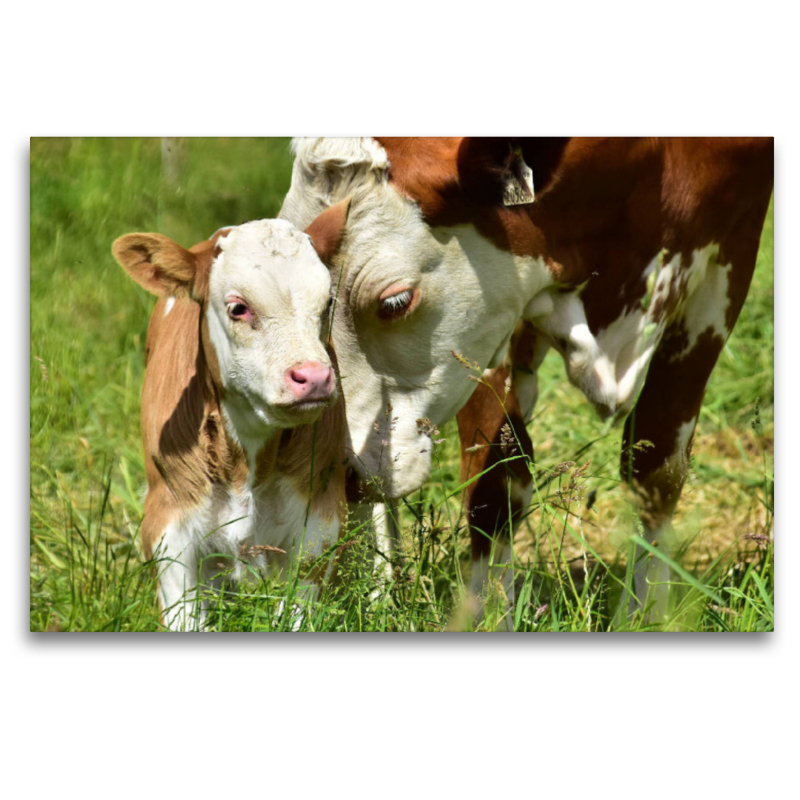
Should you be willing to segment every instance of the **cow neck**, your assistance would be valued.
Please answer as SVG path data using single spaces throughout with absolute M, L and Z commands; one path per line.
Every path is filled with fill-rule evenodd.
M 502 228 L 514 232 L 509 237 L 516 252 L 543 258 L 555 282 L 563 288 L 579 290 L 590 330 L 594 333 L 610 324 L 627 310 L 637 308 L 646 290 L 643 274 L 662 248 L 663 221 L 660 202 L 663 161 L 662 149 L 656 141 L 643 139 L 573 139 L 560 152 L 557 166 L 552 165 L 549 177 L 530 206 L 498 210 Z M 475 225 L 491 237 L 491 232 L 479 219 Z
M 430 227 L 471 226 L 498 249 L 518 257 L 542 258 L 556 283 L 566 288 L 578 287 L 595 278 L 630 269 L 631 258 L 645 267 L 660 249 L 660 179 L 663 157 L 660 146 L 652 140 L 613 139 L 525 140 L 522 148 L 526 161 L 533 169 L 536 197 L 533 204 L 507 207 L 496 202 L 496 186 L 463 174 L 464 160 L 458 140 L 425 140 L 420 143 L 403 140 L 379 139 L 390 161 L 390 181 L 397 191 L 417 204 Z M 612 246 L 613 242 L 631 242 L 626 252 Z

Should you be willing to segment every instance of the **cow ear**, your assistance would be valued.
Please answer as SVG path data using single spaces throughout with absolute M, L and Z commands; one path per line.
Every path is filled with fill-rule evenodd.
M 148 233 L 132 233 L 117 239 L 112 246 L 112 252 L 119 263 L 133 279 L 149 292 L 161 297 L 191 297 L 197 269 L 197 257 L 167 237 L 160 234 Z
M 532 171 L 525 161 L 521 148 L 511 138 L 483 137 L 469 137 L 464 140 L 459 148 L 458 159 L 459 180 L 465 191 L 478 201 L 509 206 L 529 204 L 534 201 L 534 184 Z
M 324 264 L 329 264 L 341 242 L 350 208 L 351 198 L 349 198 L 325 210 L 306 228 L 305 233 L 309 235 L 320 259 Z

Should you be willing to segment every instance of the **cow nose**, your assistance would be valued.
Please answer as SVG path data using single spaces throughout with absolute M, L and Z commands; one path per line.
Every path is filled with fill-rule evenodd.
M 292 367 L 286 372 L 285 379 L 295 398 L 302 401 L 313 400 L 325 400 L 330 397 L 334 384 L 332 367 L 313 361 L 306 361 L 298 366 Z

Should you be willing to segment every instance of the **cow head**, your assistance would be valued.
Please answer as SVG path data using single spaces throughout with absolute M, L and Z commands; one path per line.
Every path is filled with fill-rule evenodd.
M 399 497 L 419 487 L 430 473 L 433 443 L 428 422 L 438 425 L 454 416 L 468 399 L 482 370 L 497 363 L 527 301 L 544 278 L 529 258 L 520 258 L 477 231 L 469 217 L 509 207 L 532 197 L 523 161 L 508 145 L 491 141 L 471 146 L 463 140 L 416 141 L 413 155 L 401 147 L 368 139 L 296 140 L 292 185 L 280 214 L 300 227 L 343 198 L 352 198 L 347 228 L 332 269 L 334 305 L 333 331 L 347 411 L 351 463 L 364 481 L 388 497 Z M 480 366 L 470 371 L 453 351 Z
M 188 250 L 161 234 L 135 233 L 121 237 L 113 244 L 113 253 L 125 270 L 148 291 L 166 298 L 189 298 L 202 306 L 202 339 L 212 375 L 239 436 L 262 438 L 268 431 L 314 421 L 337 396 L 336 382 L 326 344 L 329 335 L 330 273 L 321 260 L 328 258 L 341 236 L 347 209 L 346 204 L 328 210 L 303 233 L 285 220 L 261 220 L 222 230 L 209 240 Z

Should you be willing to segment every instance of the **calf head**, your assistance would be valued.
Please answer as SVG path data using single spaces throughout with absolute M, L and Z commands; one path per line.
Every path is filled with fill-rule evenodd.
M 296 140 L 292 185 L 280 214 L 297 225 L 305 225 L 325 207 L 348 195 L 352 199 L 346 232 L 333 267 L 333 285 L 337 303 L 332 326 L 346 402 L 351 463 L 365 482 L 389 497 L 399 497 L 419 487 L 429 475 L 433 447 L 430 422 L 438 425 L 453 417 L 474 391 L 476 375 L 453 355 L 454 350 L 484 369 L 497 361 L 532 291 L 530 283 L 539 279 L 514 255 L 478 233 L 471 218 L 497 212 L 526 213 L 507 205 L 530 200 L 532 187 L 519 185 L 531 172 L 506 141 L 414 140 L 408 150 L 403 144 L 365 139 Z
M 347 214 L 347 203 L 327 210 L 303 233 L 285 220 L 260 220 L 221 230 L 209 240 L 188 250 L 161 234 L 136 233 L 123 236 L 113 244 L 113 253 L 121 265 L 141 286 L 158 296 L 189 299 L 201 305 L 201 332 L 206 357 L 226 411 L 240 436 L 262 439 L 272 430 L 313 422 L 336 397 L 336 382 L 326 344 L 329 335 L 330 275 L 322 260 L 327 260 L 339 242 Z

